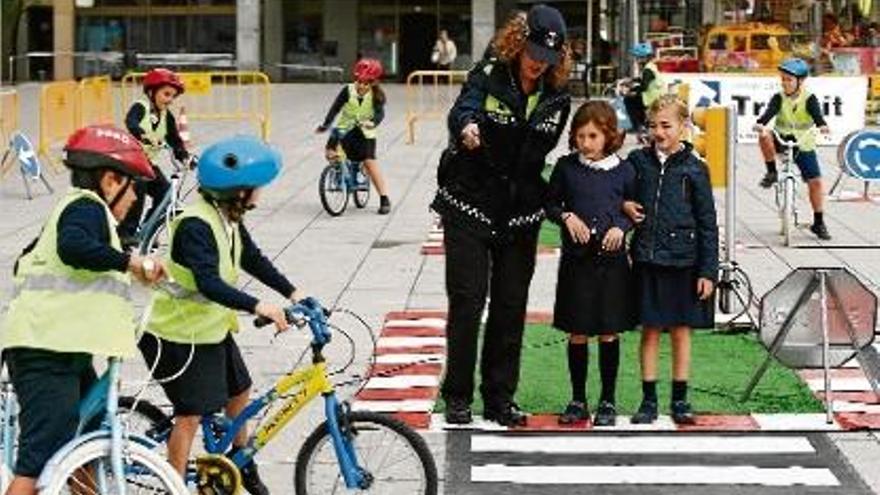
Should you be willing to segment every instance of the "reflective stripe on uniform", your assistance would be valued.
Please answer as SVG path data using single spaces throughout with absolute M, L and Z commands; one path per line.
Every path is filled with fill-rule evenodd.
M 99 292 L 131 299 L 131 285 L 116 279 L 103 277 L 88 281 L 79 281 L 61 276 L 50 274 L 34 274 L 27 276 L 13 288 L 12 298 L 16 297 L 23 291 L 29 290 L 38 291 L 49 291 L 75 293 L 84 292 Z

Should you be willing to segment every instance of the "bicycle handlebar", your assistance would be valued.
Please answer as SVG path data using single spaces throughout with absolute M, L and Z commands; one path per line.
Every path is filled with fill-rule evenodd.
M 800 144 L 795 136 L 789 135 L 785 136 L 781 135 L 775 127 L 763 126 L 765 130 L 769 130 L 776 139 L 783 147 L 788 148 L 792 148 L 796 147 Z
M 327 319 L 331 315 L 331 311 L 325 308 L 315 298 L 309 297 L 300 301 L 285 308 L 284 311 L 287 322 L 292 324 L 298 328 L 308 325 L 312 333 L 312 345 L 323 345 L 331 341 L 332 334 L 327 323 Z M 260 316 L 254 319 L 253 323 L 255 327 L 262 327 L 271 324 L 272 320 L 263 316 Z

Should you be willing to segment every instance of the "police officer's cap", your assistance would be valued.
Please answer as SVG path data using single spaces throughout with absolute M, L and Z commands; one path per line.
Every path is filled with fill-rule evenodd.
M 564 18 L 558 10 L 543 4 L 539 4 L 532 7 L 527 15 L 528 34 L 526 47 L 531 58 L 553 65 L 557 63 L 565 40 L 566 30 Z

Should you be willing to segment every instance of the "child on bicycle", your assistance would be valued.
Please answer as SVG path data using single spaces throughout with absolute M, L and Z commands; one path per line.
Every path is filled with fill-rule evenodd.
M 633 45 L 630 50 L 630 54 L 636 59 L 641 68 L 640 74 L 634 85 L 624 97 L 624 104 L 633 126 L 633 132 L 637 135 L 644 130 L 646 123 L 646 109 L 650 107 L 665 90 L 665 85 L 658 68 L 653 58 L 654 54 L 653 45 L 649 42 L 641 42 Z
M 809 198 L 814 214 L 814 219 L 810 229 L 821 240 L 830 240 L 831 236 L 824 221 L 823 209 L 824 197 L 824 187 L 817 155 L 815 151 L 815 136 L 812 129 L 816 125 L 823 134 L 828 134 L 830 130 L 824 118 L 817 98 L 802 86 L 809 73 L 810 67 L 803 59 L 793 58 L 784 61 L 778 68 L 781 79 L 782 91 L 772 97 L 765 112 L 757 121 L 755 129 L 759 134 L 759 141 L 766 168 L 766 173 L 759 183 L 762 188 L 770 188 L 777 182 L 778 176 L 775 157 L 782 147 L 766 126 L 775 117 L 775 129 L 784 139 L 797 141 L 795 163 L 800 170 L 802 178 L 808 184 Z
M 174 426 L 168 442 L 169 461 L 181 474 L 185 471 L 192 443 L 203 415 L 215 413 L 222 408 L 229 417 L 237 416 L 248 403 L 252 381 L 233 335 L 238 329 L 237 310 L 271 318 L 280 332 L 288 328 L 283 309 L 275 304 L 260 300 L 236 288 L 240 270 L 245 271 L 293 302 L 299 299 L 296 289 L 259 250 L 242 221 L 246 212 L 256 207 L 262 189 L 270 184 L 281 171 L 281 155 L 256 138 L 240 136 L 221 141 L 207 148 L 202 155 L 198 170 L 201 197 L 175 218 L 171 225 L 169 274 L 189 296 L 173 295 L 165 291 L 155 292 L 146 335 L 139 343 L 144 358 L 157 377 L 167 377 L 180 373 L 177 378 L 162 385 L 174 409 Z M 241 468 L 243 485 L 252 494 L 268 494 L 253 462 Z M 230 457 L 245 447 L 247 432 L 243 428 L 234 441 Z
M 628 158 L 636 169 L 636 187 L 627 194 L 636 201 L 625 203 L 624 210 L 637 224 L 632 243 L 639 317 L 642 326 L 641 347 L 642 402 L 630 422 L 637 424 L 653 423 L 658 418 L 658 403 L 656 387 L 660 335 L 665 328 L 669 330 L 673 357 L 671 411 L 672 420 L 678 424 L 693 424 L 695 420 L 687 395 L 690 366 L 691 328 L 713 328 L 714 322 L 712 298 L 718 267 L 718 233 L 716 213 L 707 167 L 693 152 L 690 144 L 683 141 L 689 111 L 686 104 L 673 95 L 663 95 L 649 108 L 649 127 L 654 145 L 631 152 Z
M 129 294 L 131 275 L 141 282 L 152 283 L 164 277 L 164 265 L 159 261 L 124 252 L 116 231 L 116 223 L 125 216 L 135 200 L 134 181 L 154 179 L 154 171 L 136 138 L 113 126 L 91 126 L 76 131 L 66 142 L 64 164 L 71 169 L 71 190 L 56 205 L 38 237 L 26 247 L 15 263 L 13 271 L 15 288 L 3 326 L 2 339 L 3 355 L 21 410 L 19 415 L 20 433 L 13 479 L 7 495 L 36 494 L 36 480 L 52 455 L 74 436 L 79 422 L 78 403 L 97 378 L 92 362 L 93 355 L 128 357 L 136 353 L 134 310 Z
M 631 308 L 631 275 L 624 235 L 634 224 L 622 211 L 624 191 L 632 187 L 636 172 L 629 162 L 620 160 L 616 153 L 623 143 L 624 135 L 618 131 L 615 109 L 608 102 L 592 100 L 580 106 L 572 119 L 569 143 L 574 152 L 557 160 L 549 181 L 547 217 L 562 226 L 563 249 L 559 264 L 553 326 L 569 334 L 567 356 L 573 397 L 559 418 L 559 424 L 570 424 L 590 418 L 585 393 L 589 357 L 588 338 L 595 335 L 598 339 L 599 369 L 602 386 L 600 399 L 593 424 L 597 426 L 613 426 L 616 422 L 615 394 L 620 350 L 618 333 L 632 328 L 634 324 Z
M 362 162 L 380 197 L 378 213 L 383 215 L 390 213 L 391 207 L 387 186 L 376 159 L 376 143 L 377 133 L 376 128 L 384 118 L 385 95 L 378 83 L 383 73 L 381 62 L 375 59 L 364 58 L 357 61 L 353 71 L 355 82 L 343 87 L 328 112 L 322 124 L 315 131 L 321 133 L 328 130 L 337 114 L 341 114 L 325 146 L 327 158 L 333 161 L 337 156 L 337 148 L 340 144 L 348 159 L 354 162 Z
M 172 112 L 169 109 L 174 100 L 184 92 L 184 84 L 176 72 L 163 68 L 156 68 L 146 73 L 143 80 L 144 97 L 134 102 L 128 111 L 125 121 L 127 129 L 141 142 L 153 167 L 156 179 L 149 183 L 137 184 L 137 201 L 118 229 L 125 244 L 137 243 L 134 239 L 143 213 L 145 196 L 150 196 L 152 205 L 146 216 L 148 219 L 170 188 L 169 182 L 158 166 L 158 162 L 162 149 L 167 146 L 179 162 L 186 162 L 191 156 L 185 147 Z

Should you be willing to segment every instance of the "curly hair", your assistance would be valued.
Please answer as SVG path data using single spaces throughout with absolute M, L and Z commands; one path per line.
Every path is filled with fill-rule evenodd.
M 526 46 L 528 29 L 526 12 L 517 11 L 508 17 L 507 21 L 497 32 L 492 42 L 492 47 L 496 56 L 502 61 L 509 64 L 519 59 Z M 559 62 L 549 68 L 545 75 L 545 80 L 555 89 L 559 90 L 567 85 L 572 65 L 572 52 L 568 42 L 565 42 L 561 48 Z
M 592 122 L 605 137 L 604 154 L 608 156 L 620 149 L 626 135 L 618 130 L 617 116 L 614 108 L 607 101 L 597 100 L 592 100 L 584 103 L 578 108 L 572 119 L 569 134 L 569 145 L 572 150 L 577 150 L 577 133 L 579 129 Z

